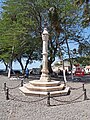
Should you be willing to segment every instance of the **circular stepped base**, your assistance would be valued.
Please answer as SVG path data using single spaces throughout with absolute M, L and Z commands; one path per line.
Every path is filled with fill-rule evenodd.
M 56 91 L 62 90 L 66 87 L 65 86 L 64 84 L 61 84 L 57 86 L 36 86 L 35 84 L 35 86 L 29 83 L 25 84 L 24 87 L 26 87 L 28 90 L 33 91 L 42 91 L 44 92 L 47 91 L 45 92 L 49 91 L 47 92 Z
M 21 92 L 22 92 L 26 95 L 30 95 L 41 96 L 47 96 L 48 92 L 50 92 L 50 96 L 56 96 L 63 95 L 67 95 L 70 90 L 71 89 L 64 84 L 60 84 L 60 81 L 52 81 L 48 82 L 44 81 L 46 82 L 43 81 L 43 82 L 39 80 L 32 80 L 34 81 L 29 81 L 29 83 L 24 84 L 24 86 L 19 88 Z
M 37 80 L 32 80 L 34 81 L 29 81 L 29 83 L 35 86 L 39 86 L 46 87 L 44 86 L 49 87 L 50 87 L 53 86 L 51 87 L 58 86 L 61 84 L 60 81 L 56 81 L 52 80 L 50 82 Z

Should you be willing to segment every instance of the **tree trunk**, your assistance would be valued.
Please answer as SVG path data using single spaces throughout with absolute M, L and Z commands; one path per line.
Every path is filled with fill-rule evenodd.
M 17 58 L 17 60 L 19 63 L 22 69 L 22 74 L 24 75 L 25 74 L 25 70 L 23 65 L 21 61 L 21 58 Z
M 12 60 L 11 60 L 8 66 L 8 78 L 12 77 L 11 76 L 12 68 Z
M 5 64 L 6 69 L 5 70 L 7 74 L 8 71 L 8 65 L 3 59 L 4 66 Z
M 32 51 L 28 58 L 26 62 L 25 69 L 25 71 L 29 63 L 29 60 L 31 60 L 31 56 L 33 52 L 34 51 Z
M 71 77 L 73 80 L 73 70 L 72 61 L 70 55 L 70 51 L 67 39 L 66 37 L 66 43 L 68 51 L 69 58 L 71 69 Z
M 52 74 L 53 73 L 52 66 L 51 68 L 52 61 L 48 60 L 48 68 L 49 74 Z

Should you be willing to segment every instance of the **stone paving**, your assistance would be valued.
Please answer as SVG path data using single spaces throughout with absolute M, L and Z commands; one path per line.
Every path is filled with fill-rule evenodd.
M 50 98 L 50 106 L 47 106 L 47 98 L 44 98 L 32 96 L 26 96 L 20 92 L 18 85 L 20 85 L 21 81 L 18 79 L 17 81 L 16 79 L 14 80 L 8 79 L 7 76 L 0 75 L 0 120 L 90 120 L 90 100 L 84 100 L 84 92 L 82 87 L 83 83 L 84 82 L 76 82 L 68 81 L 67 85 L 71 87 L 71 94 L 67 96 L 62 96 L 58 97 Z M 6 97 L 4 89 L 4 82 L 10 88 L 15 88 L 13 89 L 9 89 L 9 100 L 6 100 Z M 90 83 L 86 81 L 85 85 L 87 96 L 87 98 L 90 98 Z M 27 82 L 33 78 L 31 76 L 29 79 L 25 79 L 24 82 Z M 88 78 L 89 80 L 89 77 Z M 10 96 L 11 95 L 13 96 Z

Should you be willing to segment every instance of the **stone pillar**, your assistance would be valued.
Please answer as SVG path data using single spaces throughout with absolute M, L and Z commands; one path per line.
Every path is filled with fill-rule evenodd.
M 48 69 L 48 45 L 49 35 L 47 29 L 48 28 L 44 28 L 44 30 L 42 34 L 43 46 L 43 51 L 42 55 L 43 55 L 42 68 L 41 72 L 42 72 L 40 79 L 42 81 L 50 81 L 50 78 L 48 72 L 49 74 Z

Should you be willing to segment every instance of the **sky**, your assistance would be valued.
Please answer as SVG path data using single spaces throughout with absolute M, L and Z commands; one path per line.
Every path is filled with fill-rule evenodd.
M 4 0 L 0 0 L 0 10 L 1 12 L 1 8 L 2 2 Z
M 42 62 L 36 61 L 32 62 L 34 63 L 28 65 L 28 69 L 36 68 L 40 68 L 40 66 Z M 18 62 L 13 62 L 13 69 L 17 70 L 17 68 L 20 69 L 21 69 L 21 68 Z M 22 61 L 22 62 L 25 68 L 25 60 Z
M 40 68 L 40 66 L 42 63 L 43 62 L 35 61 L 33 63 L 28 65 L 28 69 L 36 68 Z M 16 61 L 14 63 L 13 61 L 12 69 L 15 70 L 22 70 L 19 63 Z M 5 67 L 4 63 L 0 62 L 0 70 L 6 69 L 5 68 Z M 25 68 L 25 60 L 23 60 L 23 64 Z

